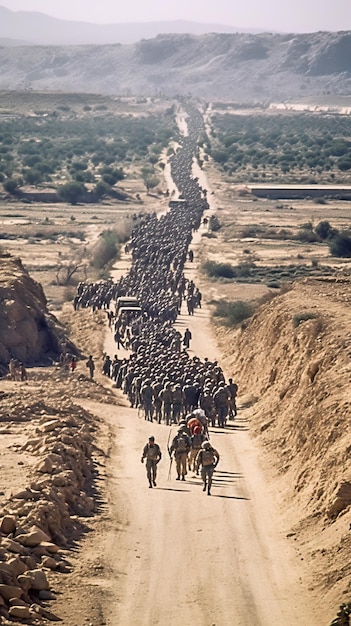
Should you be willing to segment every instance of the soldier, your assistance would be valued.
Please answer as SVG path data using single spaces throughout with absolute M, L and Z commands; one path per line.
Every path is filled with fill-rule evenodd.
M 176 384 L 172 393 L 172 403 L 173 407 L 172 418 L 173 423 L 178 423 L 179 419 L 182 409 L 184 397 L 184 395 L 180 384 Z
M 147 476 L 149 483 L 149 488 L 156 487 L 157 465 L 162 458 L 162 454 L 159 445 L 155 441 L 154 436 L 150 436 L 148 443 L 144 447 L 141 459 L 141 463 L 143 463 L 146 457 L 146 468 Z
M 211 490 L 213 475 L 215 469 L 218 464 L 220 458 L 219 454 L 211 445 L 209 441 L 202 442 L 201 451 L 198 454 L 196 461 L 196 468 L 198 473 L 198 470 L 201 465 L 201 476 L 204 484 L 203 491 L 205 492 L 207 487 L 207 495 L 211 495 Z
M 86 366 L 89 370 L 89 374 L 90 380 L 93 380 L 94 377 L 95 365 L 92 355 L 91 354 L 86 362 Z
M 171 425 L 171 420 L 172 398 L 172 387 L 171 383 L 167 383 L 164 389 L 161 391 L 160 396 L 163 403 L 163 416 L 167 425 Z
M 144 384 L 141 388 L 141 396 L 144 409 L 144 414 L 145 420 L 153 421 L 153 411 L 154 407 L 153 406 L 154 392 L 149 379 L 147 379 Z
M 191 447 L 188 458 L 189 470 L 196 471 L 197 475 L 199 473 L 196 464 L 196 458 L 198 454 L 201 449 L 202 444 L 206 439 L 205 435 L 202 432 L 201 426 L 195 426 L 193 433 L 191 437 Z
M 229 419 L 234 419 L 237 415 L 236 399 L 238 388 L 238 384 L 234 383 L 232 378 L 229 378 L 228 384 L 227 388 L 230 394 L 229 405 Z
M 230 394 L 228 390 L 229 389 L 224 386 L 224 382 L 220 381 L 218 385 L 218 390 L 214 394 L 214 401 L 216 409 L 218 421 L 218 425 L 220 428 L 224 428 L 228 412 Z
M 187 461 L 188 455 L 190 448 L 190 439 L 187 433 L 183 431 L 183 428 L 180 428 L 177 435 L 173 439 L 171 446 L 169 450 L 170 458 L 174 452 L 174 457 L 176 462 L 177 476 L 176 480 L 180 480 L 180 475 L 185 482 L 185 476 L 187 473 Z
M 190 347 L 190 341 L 192 338 L 192 334 L 188 327 L 187 329 L 186 327 L 183 338 L 183 344 L 186 349 L 189 349 Z

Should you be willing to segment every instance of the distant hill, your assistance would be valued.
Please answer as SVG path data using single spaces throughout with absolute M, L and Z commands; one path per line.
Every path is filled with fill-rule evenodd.
M 301 98 L 305 95 L 351 95 L 351 32 L 321 32 L 301 35 L 258 34 L 209 34 L 200 36 L 188 35 L 161 35 L 151 40 L 144 40 L 132 45 L 37 47 L 14 47 L 0 48 L 0 89 L 17 89 L 26 88 L 123 95 L 173 95 L 189 94 L 206 99 L 230 99 L 236 101 L 270 101 L 274 99 Z
M 126 44 L 136 43 L 142 39 L 151 39 L 160 34 L 188 34 L 201 35 L 211 32 L 222 33 L 249 32 L 253 33 L 260 32 L 256 29 L 243 29 L 217 24 L 198 23 L 184 20 L 137 23 L 96 24 L 86 22 L 71 21 L 54 18 L 42 13 L 22 11 L 14 12 L 0 5 L 0 38 L 20 40 L 25 40 L 30 45 L 80 45 L 95 44 L 99 45 L 119 43 Z

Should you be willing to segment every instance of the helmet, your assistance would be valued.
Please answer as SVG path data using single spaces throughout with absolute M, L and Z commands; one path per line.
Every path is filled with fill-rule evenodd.
M 149 441 L 155 441 L 155 437 L 154 436 L 150 436 L 149 439 Z
M 199 426 L 195 426 L 194 431 L 193 430 L 194 434 L 200 434 L 202 432 L 202 428 Z
M 204 441 L 201 446 L 203 449 L 207 449 L 207 448 L 211 447 L 211 445 L 209 441 Z

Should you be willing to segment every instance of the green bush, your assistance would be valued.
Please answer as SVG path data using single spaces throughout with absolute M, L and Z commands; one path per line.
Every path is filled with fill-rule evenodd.
M 326 220 L 322 220 L 324 221 L 319 222 L 316 227 L 315 230 L 316 234 L 321 238 L 319 239 L 325 240 L 331 237 L 333 233 L 333 229 L 329 222 Z
M 227 301 L 221 300 L 215 303 L 215 310 L 213 314 L 215 317 L 219 317 L 225 325 L 231 327 L 236 326 L 252 316 L 254 311 L 253 307 L 250 303 L 242 301 Z
M 76 181 L 72 181 L 60 186 L 57 191 L 59 199 L 63 201 L 71 203 L 72 205 L 76 205 L 80 201 L 83 199 L 86 192 L 85 186 L 80 182 Z
M 237 274 L 233 266 L 228 263 L 220 263 L 213 261 L 207 261 L 203 264 L 203 268 L 207 275 L 212 278 L 225 278 L 229 279 L 236 278 Z
M 331 255 L 335 257 L 346 258 L 351 258 L 351 236 L 344 231 L 342 231 L 334 236 L 329 243 L 329 247 Z

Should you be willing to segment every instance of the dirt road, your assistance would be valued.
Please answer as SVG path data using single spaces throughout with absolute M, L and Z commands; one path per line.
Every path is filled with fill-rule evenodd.
M 215 477 L 211 498 L 202 491 L 202 481 L 191 471 L 185 483 L 177 482 L 174 468 L 168 481 L 169 461 L 167 446 L 170 431 L 167 426 L 148 422 L 137 417 L 137 410 L 126 408 L 109 407 L 109 419 L 114 437 L 108 472 L 111 478 L 108 484 L 109 498 L 114 515 L 115 529 L 109 535 L 106 558 L 113 573 L 113 583 L 110 588 L 109 614 L 105 616 L 106 624 L 113 626 L 183 625 L 188 624 L 203 626 L 260 626 L 311 626 L 322 623 L 310 614 L 309 599 L 305 596 L 298 562 L 279 523 L 280 515 L 273 492 L 266 483 L 259 462 L 259 455 L 249 435 L 249 424 L 242 410 L 236 422 L 230 422 L 225 431 L 211 430 L 211 442 L 219 452 L 221 458 Z M 157 488 L 149 489 L 144 466 L 140 462 L 141 450 L 152 433 L 163 450 L 163 458 L 159 465 Z M 202 314 L 192 317 L 192 326 L 199 344 L 208 345 L 209 337 L 203 318 L 208 313 L 203 309 Z
M 123 398 L 125 408 L 110 407 L 107 414 L 113 436 L 111 455 L 108 468 L 108 499 L 113 512 L 114 526 L 105 541 L 107 568 L 110 572 L 108 609 L 105 613 L 105 623 L 111 626 L 189 625 L 204 626 L 320 626 L 321 620 L 311 614 L 312 600 L 305 593 L 300 565 L 287 540 L 278 507 L 279 497 L 266 482 L 258 451 L 250 438 L 248 412 L 240 409 L 238 418 L 223 431 L 210 429 L 211 442 L 221 455 L 211 495 L 203 493 L 201 479 L 192 472 L 188 473 L 186 482 L 177 482 L 174 465 L 169 479 L 170 462 L 167 450 L 168 439 L 175 435 L 177 429 L 148 422 L 138 416 Z M 175 325 L 182 334 L 188 325 L 193 335 L 190 354 L 220 360 L 220 354 L 210 326 L 208 309 L 206 304 L 191 317 L 184 308 Z M 150 435 L 154 435 L 163 452 L 156 488 L 149 489 L 144 465 L 140 462 L 142 450 Z M 202 230 L 195 234 L 191 247 L 195 253 L 194 263 L 186 263 L 185 275 L 196 280 Z M 116 352 L 111 333 L 107 333 L 105 349 L 110 355 Z M 115 278 L 120 269 L 117 263 Z M 124 270 L 126 259 L 121 260 Z

